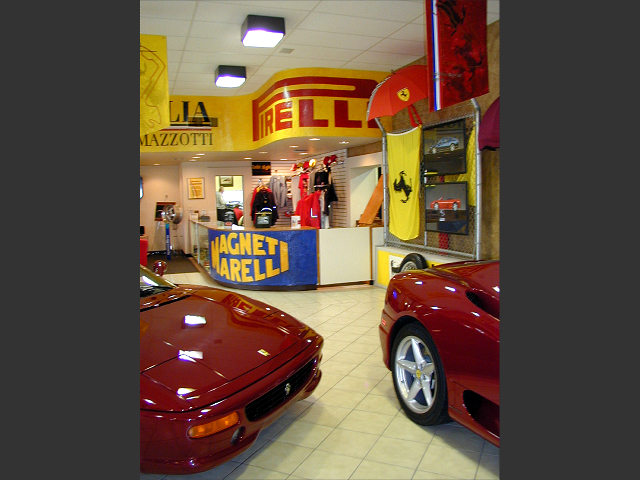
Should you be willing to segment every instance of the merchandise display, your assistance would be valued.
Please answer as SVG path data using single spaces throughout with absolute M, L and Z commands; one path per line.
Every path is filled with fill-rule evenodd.
M 500 445 L 500 391 L 499 387 L 500 313 L 499 261 L 466 261 L 439 265 L 428 269 L 405 270 L 389 280 L 379 327 L 379 331 L 384 364 L 391 370 L 395 391 L 400 405 L 409 418 L 420 425 L 434 425 L 446 422 L 451 418 L 496 446 Z
M 323 338 L 308 326 L 280 310 L 248 297 L 216 288 L 190 285 L 186 286 L 175 285 L 140 265 L 140 472 L 168 474 L 194 473 L 207 470 L 236 456 L 252 445 L 261 430 L 281 416 L 293 403 L 309 396 L 317 386 L 322 376 L 319 366 L 322 355 Z

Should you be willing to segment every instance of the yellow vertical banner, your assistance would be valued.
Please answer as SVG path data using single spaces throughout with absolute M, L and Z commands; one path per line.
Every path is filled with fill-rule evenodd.
M 140 34 L 140 135 L 143 136 L 170 126 L 169 91 L 167 63 L 167 56 L 166 37 L 157 35 L 144 35 Z
M 402 134 L 387 134 L 387 151 L 389 174 L 389 232 L 401 240 L 409 240 L 418 236 L 420 227 L 420 207 L 418 198 L 420 185 L 420 160 L 422 129 L 420 125 Z

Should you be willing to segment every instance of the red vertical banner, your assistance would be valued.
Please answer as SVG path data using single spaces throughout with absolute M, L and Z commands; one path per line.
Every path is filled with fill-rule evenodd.
M 432 81 L 429 85 L 429 110 L 434 111 L 488 93 L 488 68 L 486 42 L 486 27 L 487 11 L 486 0 L 425 0 L 426 8 L 426 44 L 427 64 Z

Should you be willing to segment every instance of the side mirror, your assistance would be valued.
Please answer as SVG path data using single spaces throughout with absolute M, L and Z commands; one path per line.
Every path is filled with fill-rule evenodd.
M 168 265 L 165 261 L 161 260 L 158 260 L 153 263 L 152 268 L 153 272 L 160 276 L 164 275 L 168 267 Z

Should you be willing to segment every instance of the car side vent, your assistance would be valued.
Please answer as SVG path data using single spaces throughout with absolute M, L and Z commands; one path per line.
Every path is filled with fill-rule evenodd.
M 493 316 L 499 319 L 499 302 L 494 298 L 488 295 L 484 292 L 480 290 L 467 290 L 466 293 L 467 298 L 475 305 L 479 308 Z

